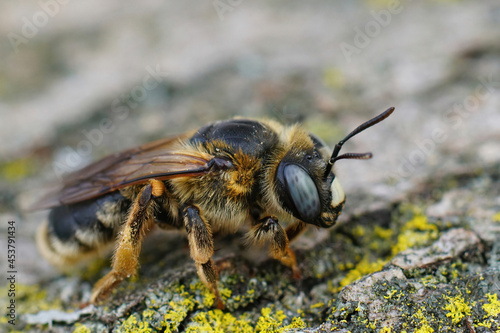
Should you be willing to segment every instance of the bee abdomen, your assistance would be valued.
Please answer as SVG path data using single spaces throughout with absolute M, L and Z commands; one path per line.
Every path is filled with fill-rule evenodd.
M 100 252 L 108 246 L 113 241 L 122 222 L 125 218 L 130 201 L 125 198 L 119 192 L 115 192 L 93 200 L 88 200 L 80 203 L 55 207 L 51 211 L 47 222 L 45 222 L 38 234 L 37 242 L 43 256 L 53 264 L 62 267 L 76 263 L 82 259 Z

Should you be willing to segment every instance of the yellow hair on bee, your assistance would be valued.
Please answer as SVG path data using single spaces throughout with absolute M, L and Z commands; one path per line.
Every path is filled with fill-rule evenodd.
M 229 176 L 227 187 L 227 189 L 230 193 L 232 195 L 236 197 L 241 197 L 246 195 L 250 193 L 253 189 L 255 181 L 255 175 L 258 170 L 260 166 L 260 162 L 254 158 L 248 155 L 244 154 L 240 151 L 234 155 L 234 159 L 235 169 L 230 172 L 228 172 Z
M 262 184 L 264 196 L 262 199 L 264 207 L 270 207 L 269 210 L 275 211 L 282 222 L 291 221 L 295 222 L 299 220 L 292 215 L 284 210 L 277 196 L 276 172 L 277 172 L 279 164 L 287 154 L 293 153 L 298 154 L 314 149 L 314 144 L 307 131 L 298 125 L 294 125 L 287 127 L 280 126 L 282 128 L 276 128 L 277 133 L 281 133 L 279 137 L 280 142 L 269 159 L 272 162 L 268 164 L 264 171 L 264 175 Z

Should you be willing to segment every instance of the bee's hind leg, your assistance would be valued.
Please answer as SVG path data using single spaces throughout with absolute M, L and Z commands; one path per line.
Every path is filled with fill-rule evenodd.
M 163 182 L 156 180 L 150 180 L 148 185 L 144 186 L 132 205 L 126 221 L 119 235 L 115 252 L 113 258 L 112 270 L 105 276 L 96 283 L 92 291 L 91 300 L 94 304 L 106 298 L 109 294 L 120 282 L 136 273 L 138 266 L 138 259 L 141 248 L 142 240 L 146 231 L 148 231 L 154 222 L 152 199 L 162 196 L 166 190 Z
M 277 218 L 273 216 L 268 216 L 258 221 L 258 224 L 249 231 L 246 237 L 249 243 L 260 244 L 266 242 L 270 242 L 270 256 L 278 260 L 285 265 L 292 268 L 294 278 L 298 279 L 301 277 L 301 273 L 296 261 L 295 255 L 293 251 L 289 246 L 289 242 L 295 238 L 304 229 L 305 224 L 301 222 L 289 226 L 285 231 L 279 223 Z
M 212 232 L 209 225 L 201 218 L 199 209 L 195 206 L 186 206 L 183 211 L 184 222 L 188 237 L 189 246 L 190 250 L 190 254 L 196 265 L 198 275 L 200 279 L 211 291 L 216 297 L 216 307 L 223 310 L 224 304 L 220 296 L 217 284 L 218 278 L 212 258 L 214 251 Z

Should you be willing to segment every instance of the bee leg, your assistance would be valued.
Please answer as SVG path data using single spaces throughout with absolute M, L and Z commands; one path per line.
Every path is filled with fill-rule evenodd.
M 298 222 L 288 226 L 285 231 L 288 238 L 289 242 L 291 242 L 304 231 L 307 226 L 307 223 L 301 222 L 302 221 Z M 290 258 L 294 258 L 293 259 L 291 267 L 293 271 L 293 277 L 296 279 L 301 279 L 302 275 L 300 270 L 296 262 L 295 255 L 292 249 L 288 248 L 287 250 L 287 254 Z
M 288 231 L 292 237 L 292 239 L 299 234 L 294 232 L 295 229 L 287 228 L 286 232 L 279 223 L 277 218 L 273 216 L 262 218 L 257 225 L 248 233 L 247 238 L 250 242 L 259 244 L 268 241 L 270 242 L 270 255 L 292 269 L 294 278 L 299 279 L 301 274 L 297 264 L 294 252 L 290 249 L 289 244 Z
M 288 226 L 285 231 L 287 231 L 286 232 L 289 242 L 291 242 L 304 231 L 307 226 L 307 224 L 303 222 L 300 221 L 298 222 Z
M 105 276 L 96 283 L 92 291 L 91 300 L 94 304 L 106 298 L 109 294 L 120 282 L 136 273 L 138 266 L 138 258 L 140 253 L 142 240 L 145 233 L 153 225 L 153 208 L 150 204 L 153 198 L 162 196 L 165 192 L 165 187 L 162 181 L 154 180 L 150 180 L 148 185 L 144 186 L 132 205 L 126 221 L 119 235 L 117 247 L 113 257 L 112 270 Z
M 217 285 L 218 276 L 217 275 L 212 258 L 214 251 L 213 239 L 211 230 L 209 225 L 201 218 L 199 209 L 194 206 L 186 206 L 183 211 L 184 222 L 187 233 L 191 257 L 195 262 L 199 278 L 211 291 L 216 297 L 216 304 L 218 309 L 223 309 L 224 305 L 220 296 Z

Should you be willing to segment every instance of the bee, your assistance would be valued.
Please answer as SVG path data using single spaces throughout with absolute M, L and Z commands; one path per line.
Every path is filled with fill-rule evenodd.
M 111 271 L 95 284 L 91 296 L 91 303 L 103 301 L 120 282 L 136 273 L 139 265 L 138 259 L 145 233 L 153 227 L 185 229 L 191 257 L 195 264 L 199 278 L 215 295 L 217 308 L 224 308 L 217 285 L 218 275 L 213 261 L 214 249 L 213 235 L 217 232 L 234 233 L 245 225 L 249 226 L 245 239 L 252 244 L 269 244 L 270 256 L 291 268 L 294 277 L 299 278 L 300 273 L 295 256 L 289 245 L 309 224 L 326 229 L 334 225 L 344 206 L 346 196 L 332 168 L 335 162 L 342 159 L 370 159 L 372 153 L 339 153 L 344 143 L 355 135 L 387 118 L 395 109 L 389 109 L 359 126 L 334 146 L 332 153 L 320 139 L 297 125 L 285 126 L 271 120 L 254 120 L 237 118 L 212 123 L 193 131 L 147 144 L 111 155 L 67 177 L 58 191 L 47 195 L 35 205 L 36 209 L 52 209 L 37 234 L 37 245 L 42 255 L 55 266 L 64 268 L 101 253 L 109 245 L 115 245 Z

